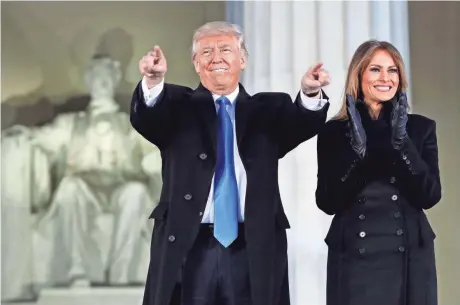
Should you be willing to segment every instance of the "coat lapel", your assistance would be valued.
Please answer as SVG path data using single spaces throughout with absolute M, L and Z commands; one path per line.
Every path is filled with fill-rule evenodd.
M 244 88 L 240 83 L 239 88 L 239 93 L 236 100 L 235 109 L 236 134 L 238 147 L 240 148 L 243 139 L 246 134 L 248 124 L 252 114 L 257 104 L 253 100 L 251 103 L 251 97 L 245 90 Z
M 209 139 L 212 145 L 213 152 L 216 152 L 217 148 L 217 116 L 215 104 L 210 91 L 208 90 L 200 83 L 199 85 L 192 95 L 192 103 L 196 106 L 197 112 L 201 122 L 206 135 Z

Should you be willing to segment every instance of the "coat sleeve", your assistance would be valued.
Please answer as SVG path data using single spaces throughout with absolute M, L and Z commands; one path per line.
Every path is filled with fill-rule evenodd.
M 130 122 L 134 129 L 146 139 L 155 145 L 161 150 L 166 147 L 173 136 L 175 123 L 175 117 L 174 115 L 179 93 L 183 87 L 169 84 L 165 84 L 163 89 L 154 106 L 147 106 L 143 94 L 141 82 L 140 81 L 133 93 L 130 112 Z
M 396 167 L 396 178 L 399 183 L 401 190 L 406 196 L 410 203 L 420 208 L 427 209 L 431 208 L 439 202 L 441 198 L 441 188 L 440 175 L 438 163 L 438 151 L 436 129 L 436 122 L 431 120 L 424 140 L 422 144 L 422 149 L 420 153 L 408 137 L 400 150 L 396 151 L 395 163 Z
M 326 121 L 329 102 L 324 105 L 321 110 L 313 111 L 308 109 L 303 106 L 299 92 L 294 103 L 289 95 L 285 94 L 282 95 L 282 102 L 278 108 L 277 111 L 276 137 L 280 147 L 279 156 L 281 158 L 293 149 L 303 142 L 317 135 L 319 131 L 324 125 Z M 323 91 L 323 99 L 329 99 Z
M 343 136 L 342 122 L 332 121 L 327 123 L 324 129 L 318 134 L 317 143 L 317 154 L 318 166 L 316 198 L 317 207 L 330 216 L 342 211 L 347 208 L 347 204 L 350 204 L 358 192 L 364 187 L 365 181 L 365 176 L 363 170 L 368 162 L 366 158 L 362 159 L 356 154 L 349 143 L 349 139 Z

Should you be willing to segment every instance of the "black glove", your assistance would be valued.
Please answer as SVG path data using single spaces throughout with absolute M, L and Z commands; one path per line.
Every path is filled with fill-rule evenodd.
M 360 158 L 364 158 L 366 151 L 366 133 L 363 126 L 361 119 L 356 107 L 355 101 L 351 95 L 347 94 L 347 111 L 349 120 L 349 124 L 351 140 L 350 143 L 354 151 L 358 154 Z
M 406 127 L 408 119 L 408 105 L 407 100 L 406 93 L 402 93 L 401 95 L 395 104 L 392 111 L 391 118 L 391 140 L 393 148 L 399 150 L 402 146 L 407 137 Z

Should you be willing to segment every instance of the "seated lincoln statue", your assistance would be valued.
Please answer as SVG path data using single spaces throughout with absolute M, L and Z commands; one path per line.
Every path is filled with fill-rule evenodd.
M 159 153 L 153 149 L 131 128 L 128 115 L 120 110 L 114 98 L 116 89 L 121 77 L 120 63 L 106 56 L 97 56 L 92 59 L 85 73 L 84 77 L 91 94 L 91 100 L 85 111 L 60 114 L 49 124 L 39 127 L 28 128 L 23 126 L 15 128 L 27 134 L 32 147 L 43 152 L 48 162 L 47 174 L 52 173 L 53 184 L 50 199 L 38 223 L 38 229 L 51 223 L 53 227 L 51 256 L 49 265 L 52 283 L 56 285 L 71 285 L 86 286 L 99 283 L 113 285 L 129 285 L 136 281 L 135 275 L 140 253 L 142 240 L 150 236 L 151 226 L 148 222 L 148 216 L 154 206 L 155 195 L 150 179 L 160 172 L 161 162 Z M 110 235 L 101 242 L 100 236 L 101 226 L 100 216 L 111 214 Z M 102 251 L 102 244 L 108 245 L 108 251 Z M 35 261 L 41 257 L 34 257 Z

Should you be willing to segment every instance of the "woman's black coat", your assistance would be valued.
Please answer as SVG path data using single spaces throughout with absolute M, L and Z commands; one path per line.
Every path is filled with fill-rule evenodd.
M 348 120 L 330 120 L 318 136 L 318 183 L 316 193 L 317 206 L 328 215 L 335 215 L 325 240 L 329 248 L 327 272 L 327 305 L 437 305 L 437 286 L 434 247 L 435 235 L 423 210 L 431 208 L 441 200 L 441 188 L 438 164 L 438 153 L 435 121 L 420 115 L 409 115 L 407 126 L 408 139 L 401 150 L 394 150 L 391 144 L 391 128 L 389 119 L 393 105 L 393 100 L 385 103 L 378 120 L 371 120 L 365 105 L 361 103 L 357 105 L 367 136 L 367 152 L 362 161 L 350 146 Z

